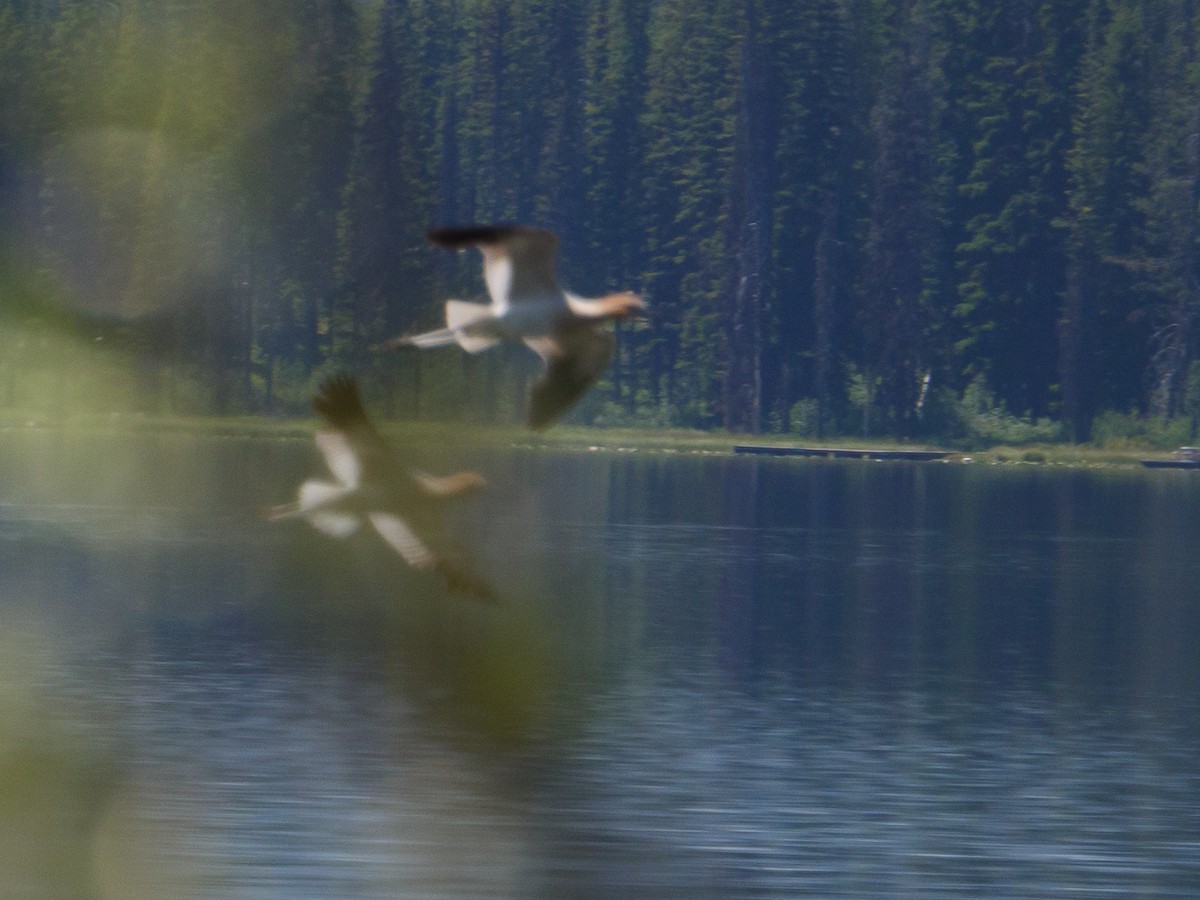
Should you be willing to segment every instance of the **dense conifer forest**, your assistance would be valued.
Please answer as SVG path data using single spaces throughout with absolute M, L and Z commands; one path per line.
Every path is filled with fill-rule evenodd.
M 437 326 L 441 299 L 482 295 L 477 259 L 429 246 L 423 233 L 431 225 L 516 220 L 559 231 L 563 281 L 582 294 L 638 289 L 653 310 L 647 325 L 621 328 L 614 367 L 571 417 L 577 422 L 827 434 L 1087 440 L 1105 420 L 1192 422 L 1200 405 L 1198 192 L 1200 188 L 1200 3 L 1175 0 L 501 0 L 12 0 L 0 9 L 0 409 L 107 402 L 147 412 L 295 414 L 323 372 L 352 368 L 390 415 L 514 422 L 537 360 L 517 349 L 471 357 L 456 351 L 382 355 L 370 346 L 399 332 Z

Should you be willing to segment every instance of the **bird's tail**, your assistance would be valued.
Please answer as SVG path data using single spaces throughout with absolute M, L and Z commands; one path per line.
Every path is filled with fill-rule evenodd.
M 348 492 L 344 485 L 312 479 L 301 484 L 296 502 L 273 507 L 264 511 L 264 517 L 272 522 L 295 517 L 303 517 L 319 530 L 333 537 L 344 538 L 353 534 L 360 526 L 360 518 L 353 514 L 333 509 L 334 505 L 341 501 Z
M 469 326 L 492 317 L 491 309 L 488 305 L 448 299 L 445 304 L 446 327 L 414 335 L 403 335 L 375 345 L 377 349 L 403 349 L 408 348 L 425 349 L 451 345 L 456 343 L 469 353 L 476 353 L 487 349 L 499 342 L 499 338 L 489 335 L 469 332 Z
M 445 311 L 447 327 L 445 331 L 449 332 L 461 347 L 469 353 L 477 353 L 490 348 L 500 341 L 492 335 L 469 331 L 469 325 L 494 317 L 490 305 L 454 300 L 447 300 L 445 306 Z
M 452 329 L 444 328 L 416 335 L 404 335 L 387 340 L 374 345 L 372 349 L 407 349 L 412 348 L 423 349 L 450 345 L 457 342 L 457 338 Z

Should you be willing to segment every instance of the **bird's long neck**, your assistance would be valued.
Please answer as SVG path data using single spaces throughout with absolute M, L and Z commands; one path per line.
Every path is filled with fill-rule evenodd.
M 574 314 L 580 317 L 599 321 L 625 318 L 642 313 L 645 304 L 635 292 L 623 291 L 592 298 L 585 298 L 569 293 L 566 296 L 569 307 Z

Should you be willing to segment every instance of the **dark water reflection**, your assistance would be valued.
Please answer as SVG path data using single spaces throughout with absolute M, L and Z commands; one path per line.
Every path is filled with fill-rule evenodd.
M 254 509 L 285 498 L 317 462 L 308 442 L 18 433 L 0 437 L 0 869 L 13 897 L 395 897 L 1194 896 L 1200 888 L 1200 661 L 1195 649 L 1200 633 L 1200 483 L 1188 472 L 1109 472 L 586 453 L 413 451 L 432 468 L 480 465 L 494 490 L 454 519 L 505 597 L 494 609 L 451 598 L 365 537 L 334 544 L 305 528 L 259 523 Z

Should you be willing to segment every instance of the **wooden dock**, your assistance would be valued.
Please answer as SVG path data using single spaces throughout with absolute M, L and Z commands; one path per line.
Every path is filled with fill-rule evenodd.
M 794 447 L 761 445 L 734 445 L 734 453 L 769 456 L 789 456 L 852 459 L 924 461 L 940 460 L 950 455 L 953 451 L 906 449 L 870 449 L 848 448 Z
M 1200 469 L 1200 448 L 1192 447 L 1182 447 L 1173 452 L 1171 459 L 1145 459 L 1141 460 L 1143 467 L 1153 468 Z

